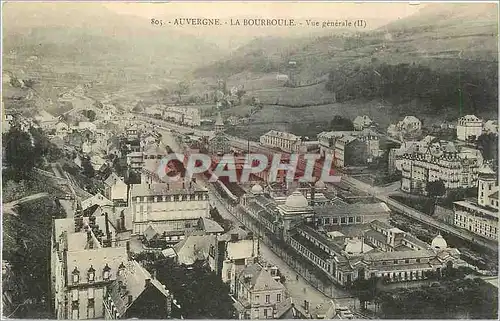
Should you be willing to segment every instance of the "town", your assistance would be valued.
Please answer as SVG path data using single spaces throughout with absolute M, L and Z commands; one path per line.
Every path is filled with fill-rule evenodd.
M 52 221 L 50 255 L 50 302 L 55 316 L 60 319 L 189 317 L 176 297 L 183 295 L 169 287 L 166 267 L 173 264 L 187 269 L 202 268 L 214 273 L 222 284 L 228 284 L 227 295 L 234 301 L 231 318 L 370 318 L 376 315 L 375 298 L 366 298 L 357 291 L 363 282 L 380 279 L 383 288 L 400 284 L 439 284 L 438 280 L 458 275 L 496 281 L 496 257 L 482 254 L 497 252 L 498 188 L 496 162 L 485 158 L 477 146 L 480 135 L 499 135 L 496 120 L 483 121 L 472 115 L 462 116 L 453 126 L 457 139 L 448 141 L 429 135 L 422 137 L 424 129 L 416 116 L 408 116 L 384 132 L 378 131 L 369 117 L 359 116 L 352 120 L 353 130 L 324 132 L 317 135 L 317 141 L 305 141 L 293 134 L 273 130 L 261 136 L 259 143 L 225 134 L 226 123 L 218 112 L 211 131 L 197 130 L 201 123 L 197 106 L 175 107 L 162 106 L 164 110 L 160 118 L 150 113 L 119 113 L 108 107 L 102 109 L 109 117 L 96 116 L 96 122 L 80 122 L 74 125 L 46 114 L 34 119 L 6 115 L 3 125 L 5 135 L 27 135 L 28 142 L 33 129 L 40 130 L 55 147 L 61 141 L 59 152 L 70 165 L 57 161 L 32 169 L 38 174 L 68 190 L 56 200 L 65 211 Z M 310 184 L 291 179 L 283 171 L 271 182 L 269 169 L 250 175 L 248 181 L 235 183 L 223 178 L 210 182 L 210 173 L 196 174 L 187 180 L 165 183 L 157 173 L 161 162 L 168 153 L 205 153 L 213 160 L 212 171 L 223 154 L 233 153 L 238 176 L 243 170 L 244 155 L 251 151 L 271 156 L 278 152 L 284 155 L 301 151 L 333 156 L 334 165 L 341 178 L 340 183 L 326 183 L 318 179 Z M 385 153 L 387 172 L 399 174 L 392 183 L 379 185 L 373 184 L 370 163 L 378 161 Z M 456 197 L 446 204 L 435 201 L 430 214 L 408 202 L 409 197 L 430 197 L 444 201 L 446 193 Z M 75 168 L 93 181 L 92 186 L 80 186 L 68 171 Z M 15 205 L 29 200 L 20 199 L 4 205 L 4 213 L 15 213 Z M 168 163 L 176 171 L 181 171 L 186 164 L 181 161 Z M 103 123 L 116 123 L 115 131 L 99 129 Z M 398 147 L 382 150 L 381 145 L 384 140 Z M 472 192 L 462 199 L 460 194 L 449 194 L 457 190 Z M 425 227 L 426 234 L 412 230 L 416 226 Z M 6 158 L 12 147 L 7 143 Z
M 195 97 L 193 85 L 180 78 L 167 90 L 141 91 L 107 89 L 105 80 L 78 78 L 76 85 L 52 86 L 43 76 L 34 80 L 23 72 L 2 71 L 2 206 L 3 212 L 2 287 L 2 316 L 6 318 L 89 319 L 455 319 L 462 318 L 493 319 L 498 318 L 498 115 L 488 117 L 465 108 L 460 91 L 456 118 L 436 116 L 432 122 L 416 110 L 394 117 L 356 108 L 357 100 L 352 103 L 350 114 L 328 111 L 325 121 L 282 125 L 273 110 L 301 90 L 320 85 L 335 102 L 345 103 L 347 94 L 331 79 L 315 83 L 300 76 L 301 62 L 284 56 L 284 68 L 272 70 L 272 90 L 280 90 L 275 102 L 251 91 L 252 80 L 244 77 L 230 83 L 225 75 L 203 80 L 202 93 Z M 305 107 L 321 105 L 321 98 L 314 95 Z M 252 117 L 263 110 L 269 122 Z M 370 108 L 391 113 L 388 106 Z

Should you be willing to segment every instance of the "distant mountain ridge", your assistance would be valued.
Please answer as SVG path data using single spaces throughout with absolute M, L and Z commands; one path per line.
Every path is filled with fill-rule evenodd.
M 346 63 L 365 64 L 370 63 L 372 58 L 391 63 L 405 62 L 410 63 L 417 61 L 426 65 L 434 66 L 441 64 L 441 59 L 452 59 L 459 58 L 496 62 L 498 54 L 498 16 L 496 4 L 428 4 L 415 14 L 390 23 L 375 30 L 362 33 L 351 31 L 332 32 L 330 36 L 306 37 L 298 39 L 258 39 L 244 46 L 232 53 L 231 57 L 200 68 L 196 74 L 203 76 L 214 74 L 223 74 L 227 76 L 245 71 L 252 72 L 276 72 L 286 66 L 288 60 L 296 61 L 299 74 L 304 78 L 320 78 L 328 73 L 331 67 Z

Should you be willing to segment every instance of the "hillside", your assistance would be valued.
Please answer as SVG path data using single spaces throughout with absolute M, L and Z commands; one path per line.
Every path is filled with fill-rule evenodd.
M 317 104 L 334 103 L 333 92 L 337 94 L 337 102 L 346 102 L 352 99 L 382 102 L 389 110 L 388 115 L 397 118 L 411 110 L 416 114 L 443 111 L 453 107 L 458 112 L 458 83 L 462 83 L 464 110 L 480 113 L 496 113 L 498 86 L 498 31 L 498 16 L 495 4 L 427 4 L 414 15 L 398 20 L 378 29 L 361 33 L 339 33 L 315 38 L 285 39 L 266 39 L 256 40 L 234 53 L 231 58 L 198 69 L 198 76 L 226 76 L 231 86 L 240 83 L 246 84 L 245 79 L 251 78 L 252 86 L 247 90 L 248 94 L 259 98 L 265 104 L 277 104 L 292 107 L 300 107 L 311 103 L 311 97 L 318 97 Z M 291 59 L 297 63 L 297 79 L 300 85 L 310 86 L 301 88 L 285 88 L 276 81 L 276 73 L 287 73 L 285 66 Z M 378 67 L 387 72 L 381 79 L 375 79 L 375 75 Z M 405 64 L 417 66 L 406 74 Z M 397 90 L 403 78 L 407 88 Z M 383 83 L 385 89 L 371 90 Z M 323 81 L 325 85 L 313 85 Z M 256 86 L 260 81 L 261 87 Z
M 36 81 L 35 89 L 45 98 L 53 99 L 66 90 L 85 83 L 94 82 L 93 92 L 113 91 L 125 88 L 129 91 L 143 91 L 149 89 L 152 84 L 161 84 L 184 74 L 193 67 L 219 57 L 220 51 L 217 47 L 195 36 L 185 34 L 179 30 L 153 27 L 149 20 L 134 16 L 120 15 L 99 4 L 75 3 L 9 3 L 4 5 L 3 37 L 3 69 L 22 79 L 32 79 Z

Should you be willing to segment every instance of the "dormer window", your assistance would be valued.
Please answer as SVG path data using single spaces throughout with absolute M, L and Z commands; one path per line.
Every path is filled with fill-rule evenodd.
M 75 268 L 72 273 L 73 279 L 73 284 L 77 284 L 79 281 L 79 279 L 80 273 L 76 267 Z
M 90 270 L 89 268 L 88 273 L 88 282 L 94 282 L 95 280 L 95 270 L 91 264 Z
M 110 273 L 111 269 L 108 265 L 107 263 L 103 270 L 103 278 L 105 281 L 109 280 L 110 276 Z

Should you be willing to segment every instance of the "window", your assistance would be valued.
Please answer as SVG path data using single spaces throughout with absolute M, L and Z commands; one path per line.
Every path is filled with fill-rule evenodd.
M 277 301 L 277 302 L 281 302 L 281 295 L 279 292 L 277 295 L 277 299 L 276 297 Z
M 421 262 L 420 258 L 417 258 L 416 261 L 416 263 L 420 263 Z
M 346 217 L 342 217 L 341 219 L 341 223 L 345 224 L 346 222 Z
M 265 299 L 266 303 L 270 303 L 270 295 L 266 295 Z
M 393 264 L 394 262 L 394 264 L 398 264 L 398 260 L 394 260 Z
M 256 295 L 255 298 L 256 301 L 258 301 L 260 297 L 259 295 Z
M 110 276 L 110 272 L 111 268 L 110 268 L 107 263 L 103 270 L 103 280 L 107 281 L 108 279 L 109 281 Z
M 407 263 L 409 263 L 409 259 L 405 259 L 405 263 L 409 264 Z
M 72 271 L 73 279 L 73 284 L 77 284 L 79 281 L 79 276 L 80 272 L 78 271 L 76 267 L 75 268 L 73 272 Z
M 353 223 L 354 222 L 354 218 L 353 217 L 349 217 L 348 220 L 349 223 Z
M 92 265 L 91 266 L 88 271 L 88 282 L 94 282 L 95 280 L 95 270 Z
M 78 289 L 73 289 L 72 292 L 72 301 L 78 301 L 79 297 L 79 293 Z
M 264 311 L 264 317 L 267 318 L 268 316 L 268 310 L 266 309 L 264 309 L 263 313 Z
M 95 289 L 93 288 L 89 288 L 88 291 L 88 297 L 89 301 L 90 299 L 94 299 Z

